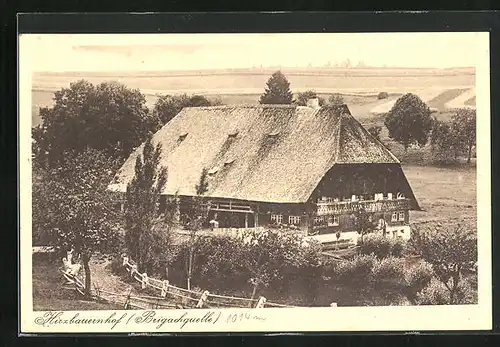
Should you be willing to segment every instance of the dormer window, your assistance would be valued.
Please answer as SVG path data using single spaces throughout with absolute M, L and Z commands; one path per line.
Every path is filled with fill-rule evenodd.
M 228 138 L 233 139 L 237 137 L 235 136 L 237 136 L 239 132 L 236 130 L 228 134 Z
M 236 159 L 229 159 L 224 162 L 224 166 L 228 166 L 232 164 L 235 160 Z
M 180 134 L 178 138 L 178 142 L 180 142 L 184 141 L 188 134 L 187 132 Z
M 215 175 L 218 171 L 219 169 L 218 167 L 214 167 L 208 171 L 208 174 L 211 176 Z

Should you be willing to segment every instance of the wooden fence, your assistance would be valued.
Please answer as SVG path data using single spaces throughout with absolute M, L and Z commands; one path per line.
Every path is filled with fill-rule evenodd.
M 140 283 L 142 289 L 151 288 L 158 290 L 160 294 L 159 296 L 140 295 L 132 295 L 132 288 L 125 290 L 121 293 L 112 292 L 102 288 L 95 284 L 90 293 L 93 300 L 110 303 L 121 306 L 127 309 L 178 309 L 201 308 L 264 308 L 295 307 L 292 306 L 268 301 L 263 297 L 256 299 L 229 296 L 214 294 L 207 291 L 196 291 L 184 289 L 170 284 L 168 280 L 160 280 L 150 277 L 145 273 L 138 273 L 136 264 L 125 256 L 123 259 L 123 265 L 133 279 Z M 74 287 L 79 294 L 85 295 L 85 287 L 83 279 L 61 268 L 61 272 L 70 285 Z
M 141 284 L 142 289 L 150 287 L 160 291 L 160 297 L 151 297 L 155 299 L 168 300 L 175 303 L 176 307 L 183 308 L 228 308 L 232 307 L 239 308 L 294 307 L 292 306 L 268 301 L 263 296 L 258 299 L 254 299 L 239 297 L 214 294 L 207 291 L 195 291 L 182 288 L 170 284 L 168 280 L 159 280 L 154 278 L 148 277 L 147 273 L 138 273 L 136 264 L 127 257 L 123 257 L 123 265 L 132 277 Z

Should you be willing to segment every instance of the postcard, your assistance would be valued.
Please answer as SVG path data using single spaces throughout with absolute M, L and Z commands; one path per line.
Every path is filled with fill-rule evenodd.
M 283 332 L 482 330 L 492 329 L 489 47 L 489 34 L 485 32 L 360 33 L 102 34 L 20 34 L 19 39 L 20 267 L 20 331 L 24 333 L 84 333 Z

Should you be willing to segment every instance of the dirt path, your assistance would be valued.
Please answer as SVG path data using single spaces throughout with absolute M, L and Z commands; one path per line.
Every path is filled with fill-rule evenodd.
M 93 286 L 96 286 L 101 289 L 119 294 L 127 294 L 131 291 L 132 294 L 137 294 L 137 290 L 133 287 L 131 283 L 127 283 L 118 276 L 112 273 L 108 266 L 110 263 L 110 261 L 106 259 L 104 260 L 92 260 L 90 265 L 91 269 Z

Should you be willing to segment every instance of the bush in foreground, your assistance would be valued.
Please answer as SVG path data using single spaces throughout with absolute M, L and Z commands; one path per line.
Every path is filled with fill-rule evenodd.
M 375 255 L 378 259 L 382 259 L 391 256 L 398 257 L 402 257 L 405 251 L 406 247 L 406 242 L 401 239 L 395 239 L 391 237 L 384 236 L 380 233 L 373 233 L 365 236 L 363 242 L 358 244 L 359 248 L 359 253 L 362 254 L 367 255 L 371 254 Z
M 388 286 L 392 288 L 393 286 L 401 287 L 405 286 L 405 276 L 404 259 L 400 258 L 392 257 L 388 257 L 382 259 L 375 262 L 371 272 L 371 279 L 374 284 Z

